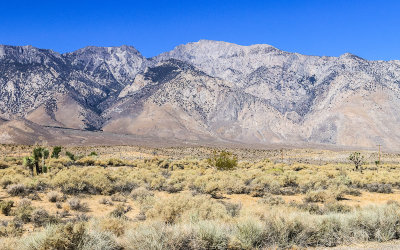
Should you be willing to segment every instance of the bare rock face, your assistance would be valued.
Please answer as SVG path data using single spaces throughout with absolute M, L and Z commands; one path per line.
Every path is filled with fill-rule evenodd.
M 224 42 L 202 40 L 198 42 L 178 46 L 173 50 L 150 59 L 144 58 L 135 48 L 127 46 L 115 47 L 88 47 L 66 54 L 31 47 L 0 46 L 0 117 L 9 120 L 24 118 L 35 123 L 28 125 L 33 128 L 37 125 L 81 129 L 100 129 L 112 133 L 128 134 L 173 140 L 207 142 L 214 141 L 243 143 L 305 145 L 309 143 L 316 144 L 362 147 L 374 147 L 377 143 L 389 147 L 400 147 L 400 61 L 369 61 L 348 53 L 338 57 L 309 56 L 282 51 L 269 45 L 242 46 Z
M 109 102 L 116 98 L 121 90 L 132 81 L 137 73 L 144 68 L 145 59 L 135 48 L 126 46 L 105 48 L 89 47 L 70 53 L 62 55 L 50 50 L 39 49 L 29 46 L 18 47 L 14 46 L 0 46 L 0 115 L 5 118 L 12 119 L 24 117 L 39 124 L 72 128 L 100 129 L 102 124 L 101 115 L 102 111 L 106 108 Z

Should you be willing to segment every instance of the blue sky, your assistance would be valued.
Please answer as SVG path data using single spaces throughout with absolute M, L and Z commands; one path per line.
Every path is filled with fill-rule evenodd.
M 312 0 L 253 1 L 218 0 L 210 1 L 172 1 L 57 1 L 52 1 L 0 1 L 0 44 L 19 45 L 31 45 L 42 48 L 48 48 L 60 52 L 69 52 L 88 45 L 107 46 L 133 45 L 145 56 L 150 57 L 172 49 L 177 45 L 202 39 L 219 40 L 245 45 L 261 43 L 270 44 L 283 50 L 311 55 L 338 56 L 348 51 L 370 60 L 383 60 L 400 59 L 400 1 L 362 1 L 354 0 L 316 1 Z

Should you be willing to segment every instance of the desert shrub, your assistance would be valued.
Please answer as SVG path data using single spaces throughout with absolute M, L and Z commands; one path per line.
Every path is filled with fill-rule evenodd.
M 242 208 L 242 204 L 240 203 L 223 202 L 222 202 L 221 202 L 225 207 L 227 212 L 230 216 L 235 217 L 239 215 L 240 211 Z
M 82 223 L 73 224 L 72 222 L 67 224 L 49 225 L 43 231 L 29 235 L 22 240 L 23 245 L 23 249 L 41 250 L 42 249 L 79 249 L 79 246 L 83 245 L 85 240 L 87 240 L 85 236 L 87 232 L 84 224 Z
M 366 189 L 370 192 L 385 193 L 392 193 L 392 185 L 390 184 L 385 184 L 371 183 L 366 185 Z
M 64 199 L 63 195 L 56 191 L 49 191 L 51 192 L 47 193 L 47 197 L 50 202 L 57 202 L 64 201 Z
M 0 207 L 1 213 L 7 216 L 10 214 L 12 206 L 14 205 L 14 202 L 12 201 L 1 201 L 0 203 Z
M 110 166 L 123 166 L 128 164 L 125 164 L 122 160 L 113 158 L 111 160 L 110 158 L 107 162 L 107 165 Z
M 2 221 L 0 225 L 0 237 L 17 237 L 21 236 L 23 232 L 23 228 L 22 225 L 14 221 Z M 0 241 L 0 247 L 2 246 Z
M 113 206 L 115 204 L 108 198 L 104 197 L 98 201 L 100 202 L 98 203 L 105 205 Z
M 130 197 L 131 196 L 133 200 L 142 200 L 148 198 L 146 197 L 150 197 L 154 196 L 154 193 L 151 191 L 150 191 L 143 187 L 139 187 L 131 191 Z
M 123 206 L 125 205 L 119 204 L 118 204 L 116 208 L 111 212 L 110 211 L 110 215 L 111 217 L 120 218 L 125 218 L 125 214 L 132 208 L 128 207 Z
M 329 202 L 331 203 L 324 204 L 324 212 L 326 213 L 330 212 L 337 213 L 348 213 L 352 211 L 353 210 L 352 207 L 344 204 L 342 204 L 338 202 Z
M 120 217 L 111 216 L 113 217 L 106 217 L 99 219 L 94 222 L 95 226 L 93 227 L 95 227 L 97 231 L 110 232 L 116 236 L 118 237 L 123 235 L 125 232 L 127 225 L 127 221 Z
M 98 156 L 98 154 L 94 151 L 93 151 L 87 156 Z
M 149 250 L 158 249 L 208 249 L 200 246 L 203 246 L 198 242 L 193 242 L 193 233 L 192 227 L 177 227 L 169 225 L 159 222 L 152 222 L 145 224 L 140 224 L 137 226 L 126 231 L 121 241 L 124 249 L 132 250 L 137 249 Z
M 88 193 L 91 194 L 111 194 L 113 191 L 113 186 L 108 172 L 100 167 L 82 168 L 73 167 L 69 169 L 63 169 L 56 173 L 50 183 L 55 187 L 60 188 L 63 193 L 68 194 Z
M 126 202 L 126 198 L 120 194 L 114 194 L 111 196 L 111 200 L 115 202 Z
M 60 202 L 56 202 L 56 208 L 61 209 L 62 207 L 62 203 Z
M 96 162 L 92 157 L 84 157 L 80 159 L 75 162 L 76 165 L 87 166 L 94 166 Z
M 35 200 L 40 201 L 41 199 L 38 193 L 37 192 L 33 192 L 29 194 L 28 194 L 27 198 L 31 200 Z
M 243 249 L 257 249 L 261 247 L 262 245 L 263 240 L 265 237 L 265 230 L 263 224 L 259 221 L 252 219 L 248 219 L 241 221 L 237 224 L 237 229 L 236 236 L 238 240 L 240 243 L 240 247 Z
M 12 196 L 21 196 L 25 195 L 28 191 L 24 184 L 12 184 L 7 187 L 7 193 L 11 195 Z
M 72 153 L 68 151 L 65 152 L 67 153 L 65 153 L 68 158 L 72 161 L 75 161 L 76 159 L 75 155 Z
M 192 230 L 193 237 L 192 241 L 190 245 L 198 247 L 200 249 L 225 249 L 228 247 L 229 239 L 229 235 L 227 231 L 218 224 L 212 221 L 201 221 L 196 224 Z
M 323 214 L 323 212 L 318 204 L 306 202 L 304 203 L 299 203 L 291 201 L 288 205 L 292 207 L 294 207 L 300 210 L 305 211 L 311 214 Z
M 31 221 L 31 216 L 34 209 L 35 208 L 31 206 L 31 201 L 27 199 L 24 199 L 20 200 L 14 212 L 13 213 L 16 219 L 24 223 L 27 223 Z
M 218 153 L 216 151 L 208 158 L 208 162 L 211 166 L 215 167 L 219 170 L 231 170 L 237 167 L 238 162 L 237 160 L 237 156 L 236 156 L 231 153 L 226 151 L 222 151 Z
M 218 182 L 213 177 L 209 176 L 202 176 L 198 178 L 190 185 L 191 189 L 195 191 L 195 193 L 204 194 L 208 194 L 217 199 L 222 198 L 221 189 Z
M 325 202 L 328 198 L 328 196 L 327 191 L 323 190 L 317 190 L 315 191 L 308 191 L 304 199 L 305 202 Z
M 175 176 L 173 177 L 168 179 L 162 188 L 166 191 L 170 193 L 174 193 L 179 192 L 183 190 L 186 184 L 185 181 L 187 180 L 182 176 Z
M 13 207 L 14 203 L 13 201 L 2 201 L 4 200 L 0 201 L 0 209 L 1 213 L 7 216 L 9 215 L 12 207 Z
M 132 250 L 137 249 L 149 250 L 156 249 L 167 249 L 168 245 L 168 238 L 167 226 L 162 223 L 153 223 L 149 225 L 141 224 L 137 227 L 127 231 L 122 241 L 122 246 L 123 244 L 124 249 Z
M 146 216 L 148 218 L 156 218 L 161 220 L 167 223 L 174 223 L 178 221 L 185 220 L 198 220 L 221 219 L 225 219 L 229 218 L 225 206 L 220 203 L 216 202 L 205 196 L 193 196 L 185 194 L 179 194 L 174 197 L 157 200 L 153 207 L 147 211 Z
M 4 169 L 9 167 L 8 163 L 3 161 L 0 161 L 0 169 Z
M 55 217 L 49 215 L 49 214 L 45 209 L 41 208 L 34 210 L 31 215 L 31 220 L 36 227 L 40 227 L 50 223 L 55 223 L 56 221 Z
M 110 232 L 99 231 L 95 231 L 91 230 L 86 232 L 83 238 L 82 244 L 79 246 L 81 250 L 117 250 L 121 249 L 121 248 L 113 236 Z
M 74 197 L 67 201 L 71 209 L 76 211 L 87 212 L 88 210 L 88 205 L 86 203 L 80 202 L 82 201 L 78 198 Z
M 278 196 L 268 195 L 264 195 L 260 200 L 259 198 L 258 203 L 262 204 L 266 204 L 272 206 L 280 205 L 285 204 L 285 202 L 282 197 Z
M 91 217 L 83 213 L 77 213 L 79 214 L 75 214 L 74 217 L 71 218 L 66 221 L 72 223 L 73 223 L 73 224 L 81 222 L 86 222 L 90 220 L 91 218 Z

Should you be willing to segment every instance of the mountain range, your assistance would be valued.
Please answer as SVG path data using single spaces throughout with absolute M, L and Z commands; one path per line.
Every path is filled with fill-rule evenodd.
M 70 53 L 60 54 L 51 50 L 37 48 L 30 46 L 12 46 L 0 45 L 0 143 L 33 143 L 41 141 L 68 143 L 73 138 L 84 138 L 73 142 L 81 143 L 89 138 L 105 138 L 103 144 L 112 139 L 114 144 L 134 143 L 136 139 L 151 138 L 164 142 L 231 143 L 250 145 L 328 145 L 348 147 L 375 147 L 378 143 L 394 151 L 400 144 L 400 61 L 369 61 L 349 53 L 344 54 L 339 57 L 311 56 L 282 51 L 272 46 L 262 44 L 243 46 L 219 41 L 202 40 L 178 46 L 173 50 L 148 59 L 132 46 L 110 47 L 86 47 Z M 89 142 L 101 144 L 102 140 L 98 139 Z

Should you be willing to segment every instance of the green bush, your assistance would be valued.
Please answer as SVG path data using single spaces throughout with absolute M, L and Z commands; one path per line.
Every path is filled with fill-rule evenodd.
M 208 160 L 209 165 L 210 165 L 217 168 L 219 170 L 231 170 L 237 167 L 238 161 L 236 156 L 229 152 L 225 151 L 222 151 L 218 153 L 217 152 L 213 152 L 213 154 Z
M 20 200 L 13 214 L 14 214 L 15 218 L 20 221 L 24 223 L 28 223 L 30 222 L 32 218 L 31 217 L 33 210 L 34 212 L 34 207 L 31 206 L 31 202 L 30 201 L 26 199 L 21 199 L 23 200 Z
M 70 160 L 75 161 L 76 159 L 74 154 L 68 151 L 66 151 L 65 155 L 66 153 L 66 155 Z
M 7 216 L 10 214 L 12 206 L 14 205 L 14 202 L 12 201 L 1 201 L 0 203 L 0 207 L 1 213 Z
M 52 151 L 51 158 L 53 158 L 58 159 L 59 157 L 60 151 L 61 153 L 62 147 L 60 146 L 55 146 Z

